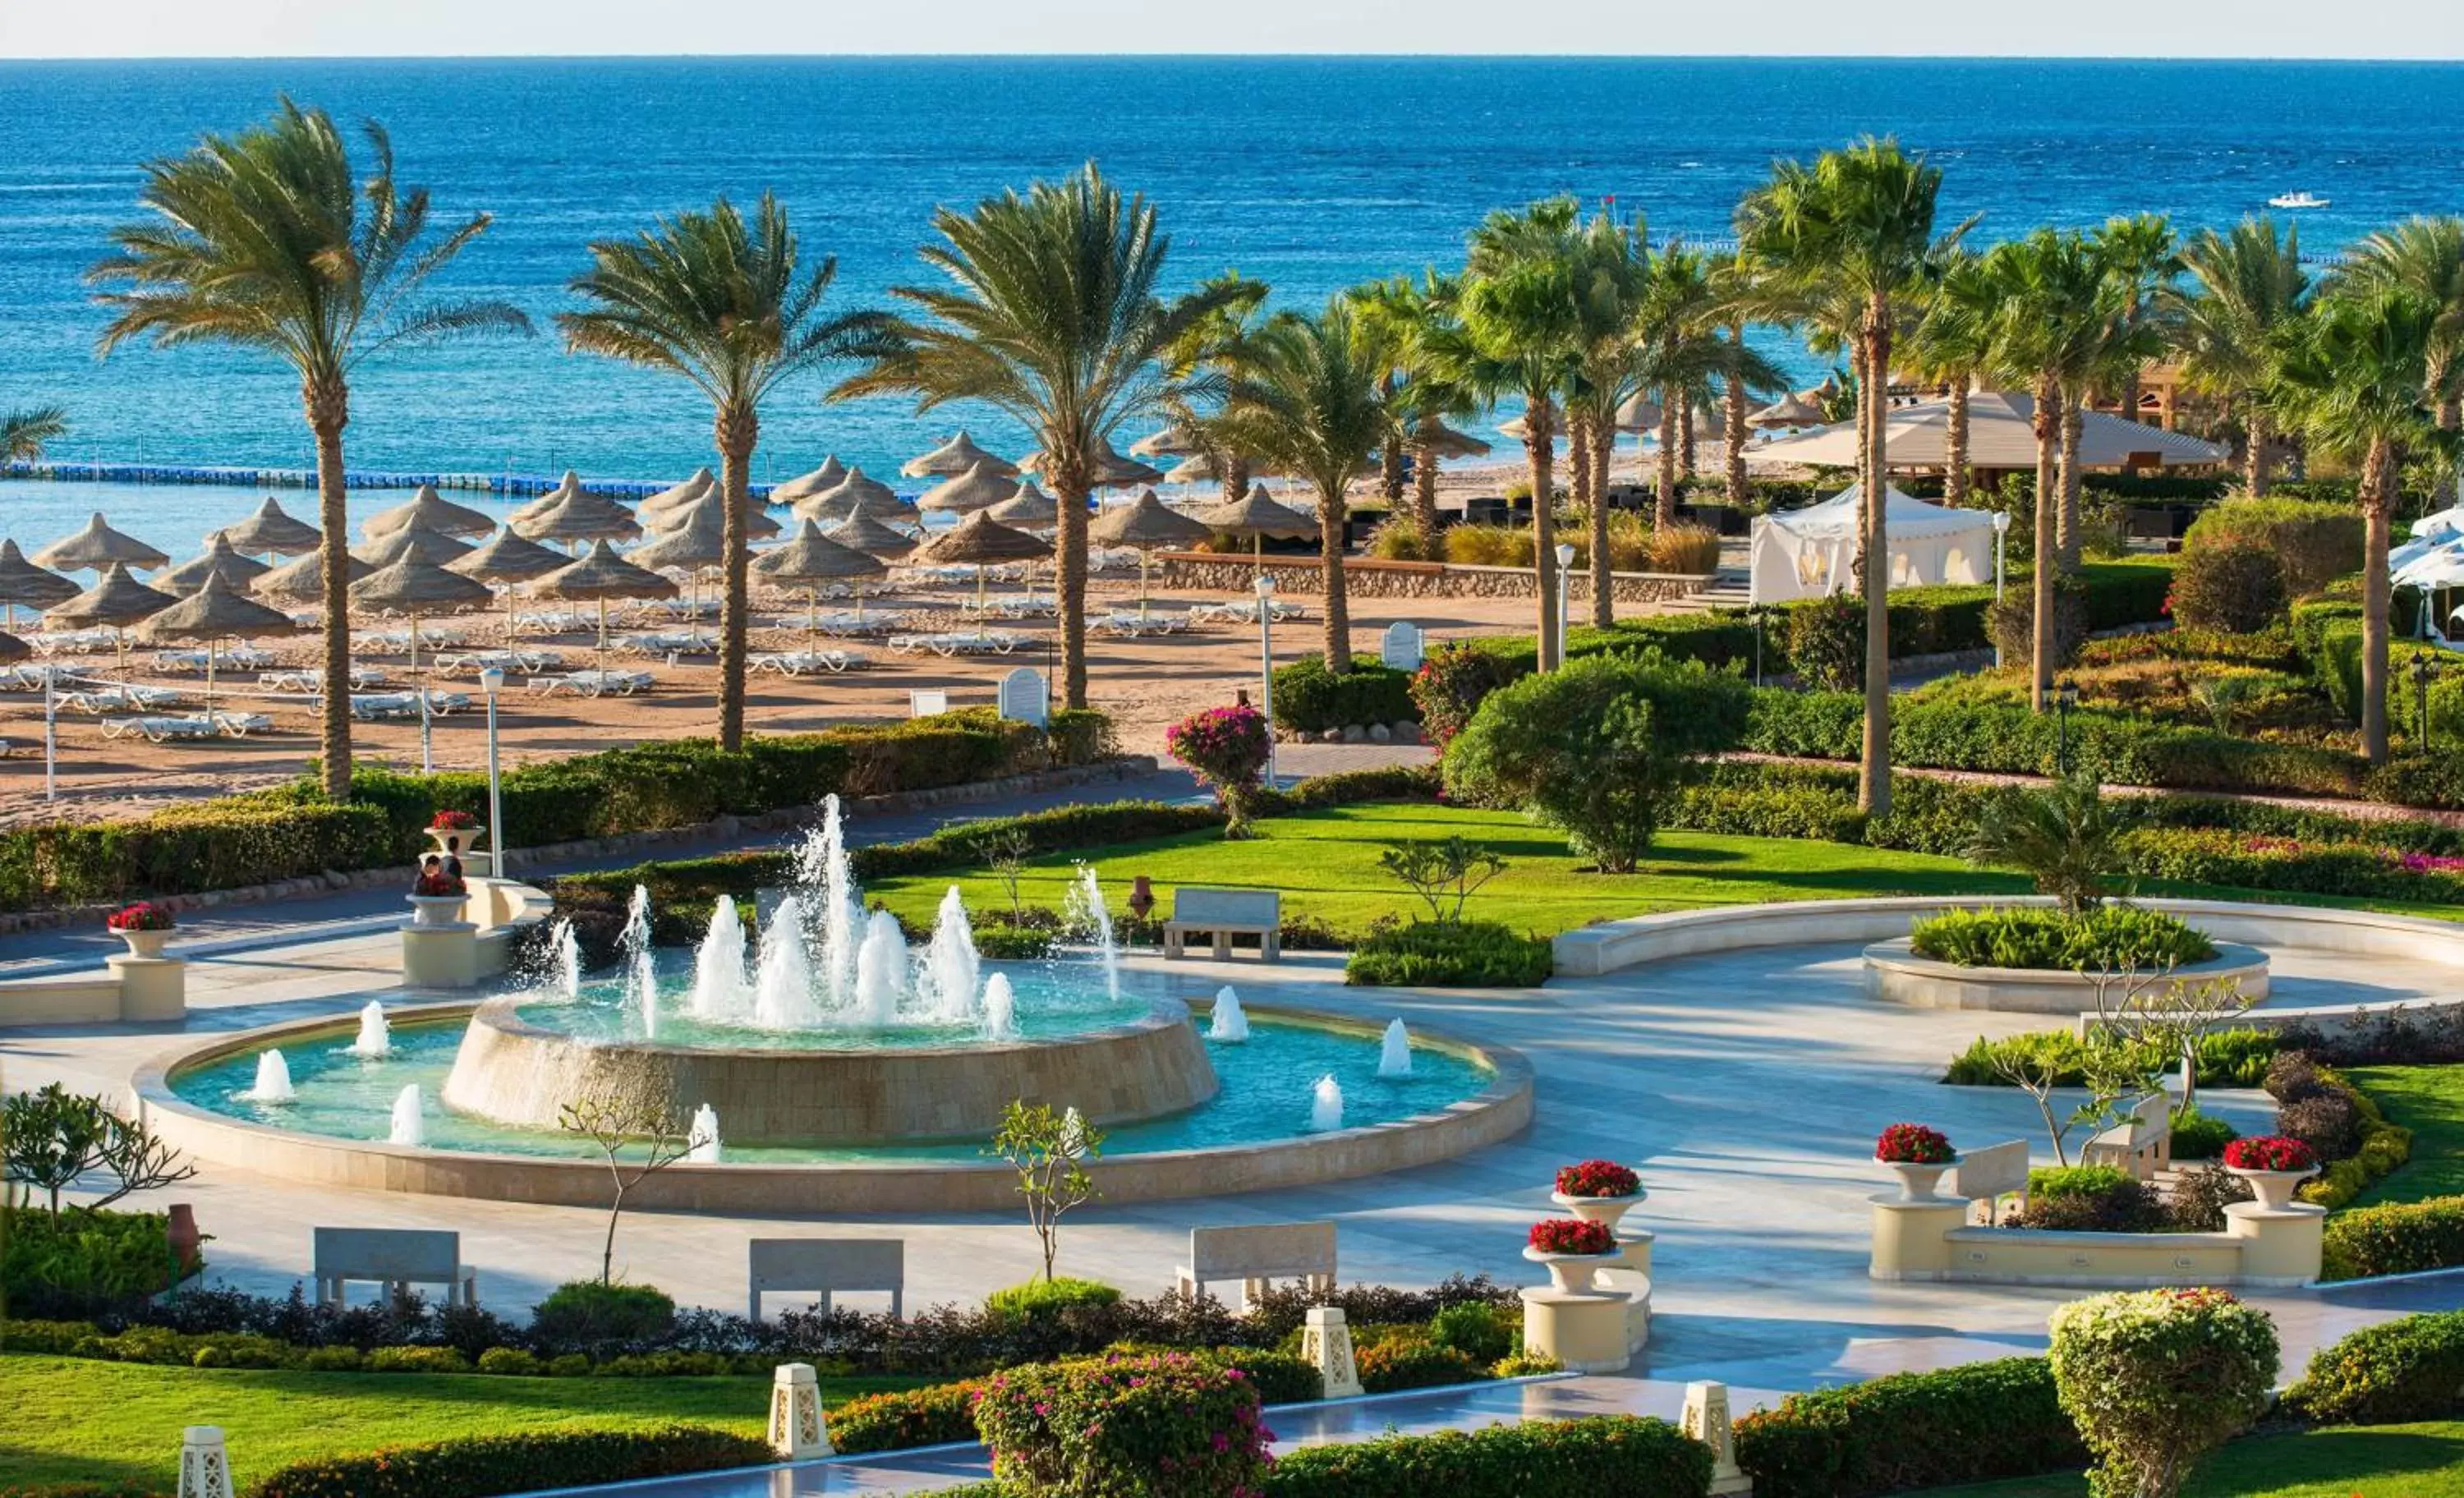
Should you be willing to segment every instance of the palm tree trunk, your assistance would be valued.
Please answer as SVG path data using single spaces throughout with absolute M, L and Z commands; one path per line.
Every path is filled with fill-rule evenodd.
M 1655 527 L 1662 530 L 1677 524 L 1679 402 L 1674 388 L 1663 386 L 1661 391 L 1661 416 L 1659 428 L 1655 504 Z
M 1615 436 L 1613 420 L 1595 421 L 1590 433 L 1592 452 L 1575 461 L 1589 461 L 1595 472 L 1595 505 L 1591 519 L 1592 569 L 1593 587 L 1592 615 L 1595 628 L 1608 628 L 1616 623 L 1609 549 L 1609 510 L 1607 478 Z
M 1859 806 L 1872 817 L 1885 816 L 1890 808 L 1890 728 L 1888 608 L 1889 555 L 1886 518 L 1887 453 L 1883 384 L 1889 367 L 1891 330 L 1887 299 L 1878 293 L 1871 297 L 1865 317 L 1866 363 L 1874 375 L 1868 398 L 1868 432 L 1864 491 L 1864 529 L 1867 562 L 1866 611 L 1865 712 L 1860 758 Z
M 1319 507 L 1323 582 L 1324 662 L 1331 673 L 1344 673 L 1352 669 L 1346 579 L 1344 571 L 1344 540 L 1347 509 L 1344 483 L 1340 477 L 1331 486 L 1320 483 Z
M 722 590 L 718 668 L 718 747 L 723 751 L 740 750 L 743 740 L 747 689 L 747 639 L 749 625 L 748 535 L 750 460 L 759 439 L 759 416 L 752 408 L 720 408 L 714 425 L 721 457 L 722 524 Z
M 2061 425 L 2059 387 L 2050 377 L 2041 376 L 2035 381 L 2033 427 L 2037 445 L 2035 503 L 2032 530 L 2032 587 L 2031 703 L 2035 712 L 2045 712 L 2053 681 L 2055 559 L 2050 541 L 2057 526 L 2057 479 L 2056 457 Z
M 1437 560 L 1439 464 L 1435 449 L 1435 437 L 1438 422 L 1436 417 L 1424 414 L 1417 421 L 1412 452 L 1415 526 L 1419 533 L 1425 560 Z
M 2064 392 L 2060 419 L 2058 547 L 2060 566 L 2065 577 L 2077 572 L 2081 551 L 2079 503 L 2082 475 L 2079 461 L 2085 391 Z
M 2245 466 L 2246 486 L 2253 496 L 2263 496 L 2269 492 L 2272 475 L 2266 451 L 2270 437 L 2268 415 L 2258 399 L 2253 399 L 2247 420 Z
M 1698 472 L 1697 452 L 1696 414 L 1693 389 L 1687 388 L 1682 392 L 1679 445 L 1681 473 L 1683 478 L 1690 479 L 1696 476 Z
M 2455 504 L 2457 492 L 2454 460 L 2442 457 L 2439 464 L 2438 475 L 2428 507 L 2431 512 L 2442 511 Z M 2464 408 L 2455 398 L 2440 400 L 2436 408 L 2435 416 L 2438 429 L 2448 431 L 2454 431 L 2464 420 Z
M 1533 496 L 1534 570 L 1538 627 L 1536 633 L 1538 664 L 1542 671 L 1553 670 L 1561 659 L 1559 625 L 1555 610 L 1555 574 L 1553 508 L 1551 503 L 1553 466 L 1551 392 L 1544 388 L 1529 392 L 1524 441 Z
M 1391 431 L 1380 449 L 1380 492 L 1392 513 L 1398 508 L 1405 490 L 1403 440 L 1399 431 Z M 1390 369 L 1380 381 L 1381 403 L 1391 409 L 1397 384 L 1396 374 Z
M 1749 481 L 1745 453 L 1748 435 L 1749 401 L 1743 383 L 1732 377 L 1726 382 L 1724 393 L 1724 441 L 1725 496 L 1728 505 L 1742 513 L 1749 498 Z M 1732 334 L 1732 342 L 1742 343 L 1742 329 Z
M 2388 759 L 2387 705 L 2390 584 L 2387 564 L 2391 508 L 2397 472 L 2393 452 L 2384 438 L 2371 442 L 2361 479 L 2360 496 L 2365 518 L 2362 672 L 2362 734 L 2365 756 L 2372 765 L 2383 765 Z
M 1250 464 L 1245 456 L 1225 452 L 1215 454 L 1221 477 L 1222 496 L 1226 503 L 1234 502 L 1245 497 L 1250 484 Z
M 1086 647 L 1086 594 L 1088 576 L 1088 482 L 1076 473 L 1065 476 L 1054 474 L 1059 514 L 1054 541 L 1057 616 L 1064 705 L 1071 710 L 1088 707 L 1088 670 Z
M 342 434 L 348 420 L 348 388 L 339 381 L 303 391 L 317 452 L 324 625 L 322 673 L 323 694 L 319 714 L 319 750 L 322 785 L 329 800 L 345 801 L 351 792 L 352 758 L 350 705 L 351 647 L 348 609 L 348 523 Z
M 1589 458 L 1592 417 L 1582 409 L 1569 408 L 1566 418 L 1569 445 L 1571 498 L 1573 506 L 1579 510 L 1592 508 L 1595 496 L 1594 476 Z
M 1968 500 L 1971 482 L 1969 462 L 1969 382 L 1964 376 L 1951 380 L 1947 410 L 1946 432 L 1946 467 L 1944 502 L 1947 507 L 1958 508 Z

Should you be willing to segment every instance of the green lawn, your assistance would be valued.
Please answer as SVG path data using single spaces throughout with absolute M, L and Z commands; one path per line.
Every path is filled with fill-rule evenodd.
M 189 1423 L 224 1426 L 241 1489 L 276 1468 L 299 1461 L 362 1453 L 383 1446 L 560 1427 L 707 1423 L 756 1436 L 764 1430 L 770 1380 L 758 1377 L 545 1377 L 193 1369 L 0 1353 L 0 1473 L 13 1483 L 151 1483 L 174 1489 L 181 1430 Z M 930 1381 L 904 1377 L 824 1378 L 824 1400 L 831 1406 L 858 1395 Z
M 2355 1199 L 2354 1206 L 2424 1201 L 2431 1198 L 2464 1195 L 2464 1065 L 2404 1067 L 2374 1067 L 2347 1068 L 2344 1075 L 2378 1103 L 2389 1121 L 2413 1130 L 2410 1160 Z
M 1976 870 L 1959 859 L 1818 841 L 1756 838 L 1677 831 L 1663 833 L 1636 874 L 1587 873 L 1561 835 L 1512 811 L 1400 804 L 1351 805 L 1263 820 L 1251 839 L 1228 843 L 1212 830 L 1120 846 L 1091 859 L 1116 909 L 1134 875 L 1150 877 L 1161 910 L 1169 911 L 1170 888 L 1181 882 L 1274 887 L 1286 892 L 1286 914 L 1318 917 L 1350 932 L 1383 914 L 1408 915 L 1421 907 L 1376 864 L 1380 848 L 1391 842 L 1463 834 L 1506 857 L 1510 868 L 1475 895 L 1465 914 L 1542 935 L 1639 914 L 1734 904 L 1873 895 L 2028 892 L 2028 882 L 2018 876 Z M 869 880 L 865 892 L 916 924 L 928 924 L 947 887 L 957 881 L 977 916 L 1008 909 L 1008 892 L 988 873 L 944 873 Z M 1077 857 L 1058 854 L 1032 862 L 1021 878 L 1020 898 L 1025 905 L 1061 909 Z M 2290 896 L 2188 885 L 2149 884 L 2143 892 L 2360 906 L 2453 917 L 2453 908 Z
M 2344 1427 L 2245 1438 L 2208 1457 L 2185 1487 L 2183 1498 L 2464 1498 L 2464 1422 L 2446 1421 L 2375 1427 Z M 2067 1474 L 1925 1490 L 1921 1498 L 2085 1498 L 2088 1487 L 2082 1476 Z

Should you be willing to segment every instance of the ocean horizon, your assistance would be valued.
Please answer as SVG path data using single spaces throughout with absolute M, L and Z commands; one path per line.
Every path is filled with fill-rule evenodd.
M 292 376 L 269 360 L 223 349 L 130 347 L 98 363 L 93 341 L 106 319 L 82 280 L 114 225 L 135 217 L 140 163 L 264 118 L 280 93 L 390 130 L 402 181 L 430 187 L 440 222 L 485 209 L 495 223 L 451 269 L 444 290 L 510 297 L 546 328 L 591 239 L 639 231 L 659 214 L 777 190 L 810 254 L 838 257 L 837 309 L 888 305 L 891 286 L 930 280 L 915 256 L 936 207 L 959 208 L 1091 162 L 1159 208 L 1175 288 L 1230 269 L 1270 284 L 1277 305 L 1310 305 L 1355 281 L 1459 263 L 1464 236 L 1485 211 L 1561 192 L 1642 212 L 1654 238 L 1725 239 L 1733 204 L 1781 157 L 1807 156 L 1862 134 L 1892 134 L 1944 166 L 1943 223 L 1977 214 L 1979 240 L 2143 210 L 2167 211 L 2183 231 L 2233 223 L 2281 192 L 2314 191 L 2332 207 L 2297 214 L 2305 252 L 2323 258 L 2373 228 L 2412 213 L 2456 211 L 2464 195 L 2464 144 L 2438 125 L 2464 113 L 2464 64 L 2414 62 L 1127 55 L 1003 57 L 434 58 L 0 63 L 0 406 L 65 406 L 73 430 L 51 450 L 59 460 L 307 468 L 314 462 Z M 683 383 L 561 351 L 553 335 L 413 350 L 360 373 L 345 444 L 354 469 L 671 479 L 712 461 L 709 412 Z M 882 476 L 958 426 L 1013 454 L 1028 439 L 992 412 L 878 400 L 825 407 L 820 379 L 784 390 L 768 408 L 755 478 L 774 482 L 834 453 Z M 114 520 L 176 553 L 256 502 L 253 490 L 111 492 Z M 0 484 L 0 534 L 42 540 L 80 521 L 94 497 L 40 483 Z M 1762 344 L 1807 381 L 1828 365 L 1773 331 Z

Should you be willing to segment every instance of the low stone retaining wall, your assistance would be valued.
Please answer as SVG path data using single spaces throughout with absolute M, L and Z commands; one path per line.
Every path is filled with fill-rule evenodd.
M 2271 1209 L 2251 1201 L 2225 1205 L 2227 1226 L 2223 1232 L 2133 1234 L 2021 1229 L 1968 1225 L 1969 1202 L 1953 1197 L 1918 1201 L 1875 1198 L 1870 1278 L 1894 1282 L 1985 1283 L 2107 1289 L 2203 1286 L 2288 1289 L 2315 1284 L 2321 1270 L 2324 1208 L 2300 1203 Z
M 1863 954 L 1868 997 L 1920 1008 L 1970 1009 L 2079 1016 L 2096 1008 L 2096 981 L 2087 975 L 2069 971 L 1967 966 L 1914 956 L 1908 936 L 1868 945 Z M 2266 1001 L 2270 990 L 2268 958 L 2256 949 L 2236 943 L 2217 943 L 2218 956 L 2207 961 L 2177 967 L 2169 977 L 2195 982 L 2227 980 L 2237 981 L 2241 993 L 2255 1002 Z M 2108 997 L 2117 1007 L 2123 995 L 2118 991 Z
M 1528 598 L 1535 596 L 1535 569 L 1347 558 L 1342 568 L 1348 596 L 1386 598 L 1485 597 Z M 1231 554 L 1171 552 L 1158 554 L 1160 584 L 1168 587 L 1240 593 L 1249 591 L 1261 564 L 1281 592 L 1296 597 L 1324 592 L 1324 567 L 1316 557 L 1268 556 L 1262 560 Z M 1711 585 L 1713 575 L 1611 573 L 1611 597 L 1621 603 L 1661 602 L 1702 593 Z M 1570 575 L 1570 597 L 1582 600 L 1592 597 L 1590 571 L 1578 568 Z

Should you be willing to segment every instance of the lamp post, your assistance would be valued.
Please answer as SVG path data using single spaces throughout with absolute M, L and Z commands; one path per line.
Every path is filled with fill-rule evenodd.
M 1764 683 L 1763 647 L 1765 628 L 1778 610 L 1769 604 L 1753 604 L 1749 606 L 1747 612 L 1754 630 L 1754 685 L 1759 689 Z
M 2430 683 L 2438 673 L 2438 664 L 2429 652 L 2416 650 L 2408 663 L 2408 670 L 2416 692 L 2420 751 L 2426 758 L 2431 751 L 2431 724 L 2427 696 Z
M 2066 779 L 2071 774 L 2067 738 L 2067 714 L 2078 701 L 2078 690 L 2072 679 L 2064 678 L 2057 683 L 2052 694 L 2057 713 L 2057 768 L 2059 776 Z
M 2003 601 L 2006 570 L 2007 534 L 2013 519 L 2007 512 L 1992 513 L 1991 521 L 1996 540 L 1994 577 L 1994 596 L 1997 606 Z M 1993 646 L 1993 662 L 1998 669 L 2004 662 L 2003 651 L 1997 636 Z
M 55 769 L 56 750 L 55 681 L 51 667 L 47 665 L 43 668 L 45 699 L 44 708 L 45 785 L 46 801 L 56 800 Z
M 498 694 L 505 679 L 501 667 L 490 666 L 482 671 L 479 676 L 486 701 L 489 814 L 491 845 L 491 870 L 495 877 L 508 878 L 506 859 L 506 830 L 501 810 L 497 722 Z
M 1575 547 L 1570 543 L 1560 542 L 1553 548 L 1557 565 L 1555 608 L 1558 653 L 1553 669 L 1563 669 L 1567 652 L 1566 636 L 1569 620 L 1569 602 L 1572 567 L 1575 554 Z
M 1269 787 L 1277 786 L 1277 760 L 1275 731 L 1273 720 L 1271 625 L 1274 585 L 1272 578 L 1262 572 L 1255 577 L 1253 584 L 1256 600 L 1261 643 L 1262 704 L 1268 738 L 1266 782 Z

